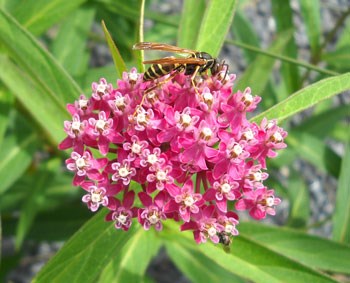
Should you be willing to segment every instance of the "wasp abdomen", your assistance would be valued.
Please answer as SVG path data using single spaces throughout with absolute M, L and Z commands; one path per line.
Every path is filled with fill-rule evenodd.
M 144 74 L 143 79 L 145 81 L 155 80 L 156 79 L 164 76 L 168 74 L 179 67 L 181 65 L 179 64 L 152 64 Z

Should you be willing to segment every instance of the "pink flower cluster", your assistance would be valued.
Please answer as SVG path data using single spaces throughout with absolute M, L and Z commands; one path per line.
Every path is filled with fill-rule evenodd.
M 166 219 L 173 219 L 182 223 L 181 230 L 192 230 L 197 243 L 206 242 L 208 238 L 215 243 L 220 242 L 223 235 L 228 238 L 237 234 L 238 215 L 233 210 L 248 210 L 251 217 L 259 220 L 276 213 L 274 207 L 280 203 L 280 199 L 274 196 L 274 191 L 267 188 L 263 183 L 268 177 L 266 171 L 266 158 L 273 158 L 278 154 L 274 151 L 286 147 L 284 140 L 287 134 L 284 130 L 276 125 L 276 121 L 262 120 L 260 125 L 247 121 L 246 113 L 254 111 L 261 98 L 251 94 L 251 90 L 232 92 L 235 75 L 226 75 L 224 70 L 214 76 L 203 76 L 196 79 L 196 89 L 192 84 L 189 76 L 180 73 L 167 81 L 165 77 L 158 80 L 163 82 L 157 86 L 155 82 L 144 82 L 142 74 L 138 74 L 135 68 L 129 73 L 125 73 L 115 88 L 104 79 L 92 84 L 92 96 L 87 98 L 83 95 L 73 104 L 66 106 L 73 120 L 64 122 L 64 129 L 68 136 L 59 145 L 60 150 L 73 149 L 70 158 L 66 160 L 67 168 L 75 173 L 72 185 L 82 187 L 86 192 L 82 200 L 92 212 L 102 206 L 110 209 L 105 220 L 114 222 L 116 229 L 128 230 L 134 217 L 147 231 L 152 225 L 157 230 L 161 230 Z

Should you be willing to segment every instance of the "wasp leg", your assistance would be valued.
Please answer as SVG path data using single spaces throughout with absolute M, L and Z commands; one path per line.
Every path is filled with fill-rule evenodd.
M 150 92 L 164 84 L 165 84 L 171 80 L 178 74 L 182 72 L 183 70 L 184 69 L 181 68 L 177 69 L 166 79 L 162 81 L 158 82 L 152 87 L 149 88 L 145 90 L 139 105 L 135 108 L 135 110 L 133 114 L 133 116 L 135 116 L 137 112 L 142 106 L 148 93 L 150 93 Z
M 200 95 L 198 91 L 197 86 L 195 84 L 194 80 L 196 76 L 197 75 L 199 70 L 201 66 L 197 65 L 199 66 L 196 66 L 195 70 L 191 77 L 191 81 L 192 85 L 194 88 L 197 95 Z

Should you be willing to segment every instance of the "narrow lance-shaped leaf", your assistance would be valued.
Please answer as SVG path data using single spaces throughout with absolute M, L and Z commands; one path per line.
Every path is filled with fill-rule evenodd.
M 34 82 L 32 82 L 30 78 L 12 62 L 6 58 L 0 56 L 0 78 L 3 82 L 5 84 L 28 111 L 37 121 L 39 125 L 41 125 L 44 130 L 44 134 L 48 134 L 54 144 L 56 145 L 64 138 L 63 121 L 69 119 L 70 117 L 64 106 L 53 96 L 46 95 L 47 93 L 39 86 Z
M 306 32 L 307 33 L 312 54 L 315 56 L 319 52 L 321 39 L 321 17 L 320 0 L 299 0 L 301 12 L 304 22 L 305 22 Z
M 333 216 L 333 239 L 346 244 L 350 244 L 350 173 L 350 129 L 348 125 L 348 140 L 346 148 L 344 157 L 343 157 L 340 176 L 338 182 L 338 183 L 335 212 Z
M 260 46 L 258 37 L 252 26 L 251 22 L 249 21 L 241 10 L 237 10 L 235 14 L 234 20 L 231 29 L 233 33 L 235 38 L 241 42 L 247 44 L 251 46 L 259 47 Z M 247 63 L 251 63 L 258 55 L 258 53 L 242 48 L 242 52 L 245 58 Z
M 243 75 L 239 76 L 238 81 L 235 86 L 235 89 L 239 89 L 244 90 L 247 86 L 251 87 L 252 91 L 256 93 L 261 93 L 264 89 L 270 78 L 274 65 L 276 59 L 267 56 L 259 55 L 255 60 L 246 70 Z M 286 46 L 292 35 L 292 34 L 289 30 L 288 32 L 280 33 L 274 42 L 267 51 L 279 54 Z
M 306 160 L 315 166 L 319 170 L 325 173 L 327 173 L 335 177 L 339 176 L 341 158 L 325 144 L 323 140 L 313 136 L 306 132 L 298 132 L 293 130 L 289 132 L 287 140 L 288 145 L 294 149 L 297 156 Z
M 95 9 L 90 6 L 88 7 L 84 6 L 72 14 L 72 16 L 67 18 L 60 27 L 59 31 L 53 42 L 51 50 L 53 54 L 66 70 L 74 77 L 83 76 L 88 68 L 89 59 L 90 59 L 89 53 L 86 47 L 88 37 L 95 15 Z
M 13 96 L 8 92 L 10 91 L 5 91 L 4 89 L 0 89 L 0 149 L 3 140 L 6 129 L 8 125 L 9 119 L 9 114 L 11 109 L 14 102 Z
M 70 13 L 79 7 L 85 0 L 49 0 L 51 1 L 43 0 L 27 0 L 21 1 L 19 5 L 16 1 L 6 1 L 15 3 L 18 5 L 7 5 L 8 11 L 25 27 L 31 32 L 37 35 L 41 34 L 43 32 L 47 31 L 48 28 L 52 26 L 60 20 L 66 17 Z
M 319 81 L 311 85 L 304 88 L 290 96 L 286 99 L 251 119 L 251 121 L 259 122 L 264 117 L 271 119 L 277 119 L 280 121 L 284 120 L 318 103 L 319 102 L 336 95 L 346 90 L 350 89 L 350 72 L 342 75 L 336 76 Z
M 102 21 L 102 25 L 105 35 L 110 51 L 112 55 L 113 60 L 115 65 L 118 77 L 120 78 L 122 77 L 122 73 L 127 69 L 124 61 L 120 54 L 118 49 L 113 40 L 104 22 L 105 21 Z
M 347 116 L 350 115 L 350 110 L 349 105 L 338 105 L 340 106 L 328 108 L 324 111 L 310 117 L 304 120 L 299 126 L 293 127 L 293 131 L 299 131 L 306 132 L 311 135 L 323 138 L 330 135 L 334 129 L 335 126 Z
M 198 245 L 195 243 L 190 233 L 183 232 L 179 232 L 176 225 L 169 224 L 171 227 L 171 233 L 164 236 L 170 241 L 176 241 L 190 250 L 199 251 L 222 267 L 233 273 L 250 280 L 254 282 L 264 283 L 285 282 L 283 283 L 308 282 L 336 282 L 325 275 L 297 262 L 297 260 L 292 260 L 266 247 L 266 246 L 251 240 L 241 235 L 235 238 L 231 247 L 231 253 L 225 253 L 221 247 L 213 245 L 209 243 Z
M 51 54 L 46 51 L 33 36 L 26 31 L 13 17 L 2 10 L 0 10 L 0 44 L 7 50 L 11 57 L 30 76 L 32 80 L 38 83 L 45 92 L 45 96 L 50 96 L 52 100 L 58 100 L 63 105 L 66 103 L 70 102 L 81 93 L 81 90 L 68 74 L 56 61 Z
M 231 25 L 236 7 L 236 0 L 216 0 L 214 1 L 210 1 L 206 9 L 199 33 L 196 48 L 198 50 L 207 52 L 213 56 L 218 56 L 220 50 L 223 44 L 227 33 Z
M 205 0 L 185 0 L 183 5 L 183 9 L 181 14 L 181 18 L 178 33 L 178 38 L 177 42 L 180 47 L 191 49 L 195 49 L 198 35 L 200 30 L 203 17 L 205 10 Z
M 157 253 L 161 244 L 160 238 L 155 235 L 156 231 L 146 231 L 143 229 L 138 229 L 134 235 L 126 244 L 122 249 L 117 251 L 116 254 L 111 257 L 111 261 L 103 271 L 99 279 L 101 283 L 107 282 L 111 283 L 128 282 L 141 282 L 145 274 L 147 268 L 151 260 Z
M 41 164 L 40 168 L 35 173 L 31 179 L 31 191 L 27 195 L 23 203 L 20 216 L 17 227 L 15 244 L 17 251 L 20 248 L 37 214 L 42 207 L 45 199 L 44 195 L 49 185 L 53 180 L 54 172 L 58 172 L 60 168 L 61 164 L 60 160 L 56 159 L 52 159 L 47 163 Z
M 102 210 L 84 225 L 60 250 L 44 267 L 35 278 L 32 282 L 83 282 L 87 283 L 92 282 L 96 282 L 96 279 L 100 272 L 117 252 L 118 250 L 122 249 L 126 242 L 132 237 L 136 230 L 134 224 L 126 234 L 124 231 L 116 231 L 113 223 L 107 223 L 103 221 L 107 210 Z
M 32 160 L 35 148 L 34 145 L 36 142 L 36 135 L 32 133 L 22 137 L 20 140 L 18 136 L 13 135 L 4 139 L 2 146 L 0 148 L 0 181 L 0 195 L 4 193 L 17 179 L 21 177 L 24 172 L 28 167 Z
M 306 266 L 337 273 L 350 273 L 348 261 L 350 257 L 350 248 L 348 245 L 344 245 L 322 238 L 314 236 L 298 231 L 290 229 L 278 227 L 269 226 L 257 223 L 246 222 L 241 224 L 240 225 L 240 229 L 241 235 L 257 244 L 265 247 L 271 251 L 299 262 Z M 306 281 L 294 281 L 297 282 L 308 282 Z
M 193 282 L 223 282 L 242 283 L 246 281 L 244 280 L 220 266 L 214 261 L 210 259 L 203 254 L 196 250 L 192 250 L 181 244 L 175 241 L 166 241 L 166 247 L 167 253 L 172 260 L 185 276 Z
M 291 207 L 288 225 L 292 227 L 299 228 L 304 228 L 308 222 L 310 214 L 310 202 L 309 193 L 306 186 L 305 182 L 303 178 L 301 178 L 300 174 L 294 170 L 292 170 L 288 183 L 288 188 L 291 188 L 287 192 L 290 197 Z
M 276 21 L 277 31 L 282 32 L 289 30 L 294 30 L 293 17 L 293 12 L 291 6 L 290 1 L 286 0 L 284 1 L 274 0 L 270 3 L 272 3 L 272 10 Z M 289 64 L 282 62 L 281 71 L 282 77 L 287 89 L 287 93 L 292 93 L 300 88 L 300 78 L 298 68 L 298 66 L 293 64 Z M 285 55 L 292 58 L 297 58 L 297 47 L 294 38 L 295 37 L 291 37 L 283 53 Z

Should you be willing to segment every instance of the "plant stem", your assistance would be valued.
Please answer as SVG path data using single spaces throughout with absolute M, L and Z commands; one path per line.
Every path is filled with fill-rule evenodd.
M 316 66 L 312 64 L 311 64 L 282 55 L 277 54 L 266 51 L 261 49 L 241 42 L 230 40 L 226 40 L 225 42 L 257 53 L 274 58 L 278 59 L 285 62 L 298 65 L 310 70 L 312 70 L 331 76 L 339 75 L 339 73 L 325 69 Z

